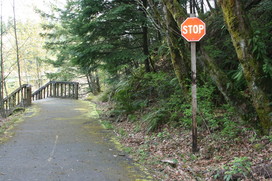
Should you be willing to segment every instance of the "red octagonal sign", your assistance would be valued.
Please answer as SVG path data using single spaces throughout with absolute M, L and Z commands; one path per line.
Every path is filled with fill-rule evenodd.
M 187 41 L 192 42 L 200 41 L 200 40 L 206 33 L 206 26 L 204 22 L 198 18 L 196 17 L 189 17 L 191 18 L 187 18 L 181 25 L 181 34 Z

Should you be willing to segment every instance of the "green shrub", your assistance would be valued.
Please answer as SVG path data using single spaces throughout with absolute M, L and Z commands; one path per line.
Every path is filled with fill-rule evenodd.
M 233 138 L 237 137 L 239 132 L 241 131 L 238 126 L 237 123 L 233 122 L 234 121 L 225 120 L 224 123 L 223 128 L 221 132 L 222 136 L 229 137 L 229 138 Z
M 231 161 L 227 166 L 226 164 L 223 168 L 225 169 L 224 178 L 224 180 L 228 181 L 232 180 L 233 176 L 233 175 L 238 174 L 244 175 L 242 176 L 246 178 L 249 177 L 251 174 L 251 166 L 252 164 L 248 157 L 235 157 L 233 161 Z
M 168 122 L 168 118 L 170 117 L 169 111 L 168 113 L 164 108 L 160 108 L 157 110 L 155 110 L 148 113 L 143 120 L 143 121 L 147 123 L 147 132 L 155 131 L 156 130 L 162 125 Z
M 104 121 L 106 120 L 102 121 L 101 122 L 102 126 L 106 129 L 113 129 L 113 126 L 111 122 L 109 121 Z
M 135 111 L 138 114 L 143 114 L 141 120 L 146 123 L 148 132 L 154 131 L 159 128 L 164 124 L 169 123 L 176 126 L 182 126 L 187 128 L 191 128 L 192 121 L 191 96 L 189 95 L 184 95 L 176 78 L 168 74 L 161 72 L 144 73 L 143 71 L 136 71 L 133 75 L 119 82 L 115 87 L 113 98 L 116 104 L 115 109 L 112 111 L 116 114 L 123 114 L 128 115 L 128 119 L 132 121 L 136 120 Z M 202 85 L 198 85 L 197 95 L 198 103 L 198 114 L 197 118 L 200 129 L 209 129 L 213 131 L 220 131 L 221 135 L 233 138 L 238 134 L 237 123 L 232 120 L 233 112 L 234 112 L 229 105 L 223 105 L 220 109 L 220 106 L 216 105 L 217 101 L 214 95 L 215 95 L 217 90 L 213 84 L 209 81 Z M 223 110 L 218 113 L 214 110 L 219 110 Z
M 123 112 L 129 114 L 139 110 L 143 109 L 148 106 L 149 102 L 155 102 L 158 100 L 163 99 L 168 97 L 175 92 L 175 88 L 171 82 L 171 76 L 165 73 L 160 72 L 156 73 L 147 73 L 143 74 L 143 73 L 139 71 L 125 80 L 121 80 L 115 87 L 114 96 L 113 94 L 113 99 L 116 103 L 115 109 L 123 110 Z

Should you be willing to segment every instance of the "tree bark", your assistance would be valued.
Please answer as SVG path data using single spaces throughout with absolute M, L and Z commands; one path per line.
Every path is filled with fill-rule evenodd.
M 100 91 L 101 93 L 101 89 L 99 77 L 97 73 L 98 72 L 87 72 L 85 76 L 86 76 L 89 88 L 91 92 L 95 95 L 99 93 Z
M 0 39 L 1 43 L 1 75 L 0 90 L 0 97 L 1 95 L 0 99 L 2 100 L 4 96 L 4 87 L 3 89 L 4 85 L 4 65 L 3 50 L 3 13 L 2 15 L 3 9 L 3 4 L 2 0 L 1 1 L 1 41 Z
M 146 24 L 146 22 L 143 22 L 142 28 L 143 34 L 143 52 L 146 57 L 145 62 L 144 60 L 145 64 L 145 68 L 146 72 L 150 72 L 151 71 L 149 58 L 148 39 L 148 28 Z M 143 6 L 143 14 L 146 20 L 147 17 L 146 12 L 145 13 L 147 6 L 147 0 L 142 0 Z
M 16 20 L 15 5 L 15 0 L 13 0 L 13 14 L 14 18 L 13 16 L 14 26 L 15 41 L 16 45 L 16 56 L 17 60 L 18 76 L 19 85 L 20 87 L 22 86 L 21 75 L 20 61 L 19 56 L 19 47 L 18 42 L 17 29 Z
M 96 77 L 95 75 L 96 79 L 97 91 L 99 94 L 101 92 L 101 88 L 100 81 L 97 71 L 96 73 Z
M 177 1 L 179 0 L 162 0 L 164 4 L 168 10 L 172 15 L 174 19 L 178 25 L 181 25 L 182 23 L 188 16 L 185 9 L 181 7 L 179 2 Z
M 2 101 L 4 97 L 4 93 L 3 89 L 4 90 L 3 86 L 4 84 L 4 80 L 3 82 L 4 78 L 3 59 L 3 16 L 2 11 L 3 13 L 3 7 L 2 0 L 1 1 L 1 41 L 0 39 L 1 43 L 1 62 L 0 67 L 1 65 L 1 73 L 0 88 L 0 103 L 1 115 L 4 116 L 5 116 L 4 113 L 4 108 L 3 101 Z
M 200 5 L 201 9 L 201 13 L 204 14 L 204 0 L 201 0 Z
M 213 9 L 209 1 L 210 0 L 206 0 L 206 2 L 210 10 L 212 10 Z M 216 1 L 217 0 L 215 0 L 215 1 Z
M 193 0 L 194 4 L 194 7 L 199 15 L 200 14 L 202 13 L 201 9 L 199 5 L 196 1 L 197 0 Z
M 3 82 L 4 84 L 5 95 L 8 96 L 9 95 L 6 82 L 5 79 L 5 77 Z
M 91 92 L 92 92 L 92 87 L 89 74 L 86 74 L 87 82 L 88 82 L 88 86 Z
M 186 86 L 186 79 L 190 77 L 189 72 L 189 65 L 190 61 L 188 56 L 189 50 L 183 43 L 184 42 L 179 42 L 180 36 L 180 31 L 178 26 L 167 6 L 169 6 L 173 7 L 172 1 L 167 0 L 163 0 L 161 3 L 164 7 L 162 11 L 160 13 L 158 8 L 156 8 L 155 3 L 151 0 L 148 1 L 153 12 L 153 17 L 155 20 L 159 25 L 162 30 L 166 35 L 167 44 L 168 44 L 171 57 L 171 60 L 174 71 L 177 78 L 179 82 L 180 87 L 181 87 L 185 95 L 188 90 Z M 180 6 L 179 2 L 175 1 L 175 6 Z M 186 12 L 181 12 L 182 16 L 186 16 Z
M 174 69 L 174 71 L 181 87 L 184 92 L 184 94 L 188 93 L 188 91 L 186 87 L 186 79 L 190 77 L 189 76 L 187 73 L 189 72 L 188 67 L 185 62 L 186 61 L 181 53 L 179 47 L 181 46 L 178 42 L 178 38 L 175 32 L 179 30 L 177 30 L 177 25 L 171 13 L 166 9 L 167 30 L 166 31 L 167 37 L 167 41 L 170 51 L 172 64 Z
M 249 43 L 249 40 L 252 39 L 252 29 L 247 18 L 244 10 L 242 4 L 241 0 L 220 0 L 219 3 L 222 9 L 224 18 L 229 32 L 231 36 L 233 45 L 235 48 L 237 56 L 242 66 L 245 79 L 246 79 L 248 88 L 251 95 L 251 99 L 254 107 L 257 113 L 262 129 L 262 134 L 268 134 L 271 127 L 272 117 L 269 115 L 272 111 L 268 97 L 262 88 L 260 84 L 261 80 L 263 76 L 262 67 L 260 63 L 256 59 L 252 53 L 252 50 Z
M 217 0 L 214 0 L 214 8 L 217 9 L 218 9 Z M 208 0 L 207 1 L 209 4 Z
M 40 87 L 42 86 L 42 79 L 40 73 L 40 65 L 37 59 L 35 60 L 36 62 L 36 68 L 37 78 L 37 82 L 36 82 L 39 88 Z

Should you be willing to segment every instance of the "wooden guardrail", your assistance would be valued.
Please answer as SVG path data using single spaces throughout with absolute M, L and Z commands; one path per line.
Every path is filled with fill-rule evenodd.
M 74 99 L 78 99 L 78 92 L 79 84 L 78 82 L 74 82 L 56 81 L 51 81 L 41 87 L 36 91 L 32 94 L 32 99 L 33 101 L 47 98 L 47 97 L 66 98 Z
M 6 117 L 10 115 L 17 107 L 23 107 L 30 106 L 31 104 L 31 96 L 32 98 L 31 91 L 31 85 L 27 84 L 24 84 L 19 88 L 14 91 L 8 96 L 1 101 L 0 100 L 0 105 L 1 109 L 0 109 L 2 117 Z
M 32 101 L 43 99 L 49 97 L 63 98 L 78 99 L 78 93 L 79 83 L 77 82 L 52 81 L 51 81 L 46 84 L 33 93 L 32 94 L 31 85 L 27 84 L 22 85 L 21 87 L 17 89 L 8 96 L 2 100 L 0 100 L 0 112 L 2 117 L 6 117 L 10 115 L 17 107 L 26 107 L 31 105 Z

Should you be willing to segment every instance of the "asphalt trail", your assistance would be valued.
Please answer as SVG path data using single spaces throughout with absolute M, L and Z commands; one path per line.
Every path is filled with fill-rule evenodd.
M 63 99 L 50 99 L 52 98 L 34 102 L 35 111 L 26 113 L 23 122 L 18 124 L 14 130 L 15 135 L 6 142 L 0 145 L 0 180 L 3 181 L 122 181 L 145 180 L 151 180 L 142 169 L 121 153 L 112 140 L 112 132 L 102 128 L 99 122 L 97 113 L 93 104 L 84 101 Z

